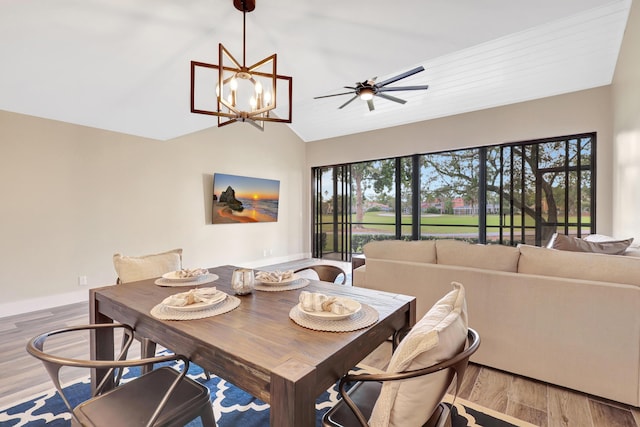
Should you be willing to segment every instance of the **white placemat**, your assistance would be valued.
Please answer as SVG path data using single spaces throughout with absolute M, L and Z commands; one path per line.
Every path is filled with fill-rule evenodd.
M 290 311 L 289 316 L 294 322 L 303 327 L 319 331 L 336 332 L 349 332 L 368 327 L 377 322 L 379 316 L 376 309 L 363 303 L 362 309 L 350 317 L 342 320 L 327 320 L 310 317 L 301 310 L 298 305 L 294 306 Z
M 163 320 L 191 320 L 204 318 L 226 313 L 236 308 L 240 305 L 240 299 L 228 294 L 224 301 L 209 308 L 196 311 L 181 311 L 173 309 L 163 304 L 159 304 L 152 308 L 150 312 L 153 317 Z
M 309 279 L 301 278 L 289 283 L 281 285 L 267 285 L 260 283 L 258 283 L 254 286 L 255 290 L 276 292 L 277 291 L 285 291 L 298 289 L 306 287 L 310 283 Z
M 154 283 L 157 285 L 165 287 L 177 287 L 196 286 L 209 283 L 216 281 L 219 277 L 217 274 L 210 273 L 206 275 L 194 280 L 184 281 L 175 281 L 162 278 L 156 279 Z

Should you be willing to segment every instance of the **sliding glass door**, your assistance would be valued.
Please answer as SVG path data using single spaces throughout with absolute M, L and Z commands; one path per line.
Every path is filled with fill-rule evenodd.
M 581 236 L 595 232 L 595 133 L 564 137 L 409 156 L 314 168 L 314 256 L 348 261 L 352 254 L 362 253 L 363 245 L 372 240 L 395 239 L 411 240 L 449 238 L 481 243 L 545 245 L 554 232 Z
M 313 257 L 324 258 L 349 261 L 351 256 L 351 165 L 343 165 L 317 168 L 313 168 L 314 186 L 314 218 Z

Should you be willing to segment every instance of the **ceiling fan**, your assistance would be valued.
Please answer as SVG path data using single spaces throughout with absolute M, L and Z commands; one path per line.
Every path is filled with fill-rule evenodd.
M 420 66 L 413 69 L 381 82 L 376 83 L 377 77 L 361 82 L 356 82 L 355 87 L 344 86 L 345 89 L 350 89 L 350 91 L 336 94 L 314 97 L 316 99 L 352 94 L 356 94 L 349 100 L 338 108 L 342 109 L 354 100 L 359 97 L 367 102 L 370 112 L 375 109 L 373 101 L 374 96 L 402 104 L 404 104 L 408 101 L 383 93 L 385 92 L 415 90 L 424 90 L 428 89 L 428 85 L 393 87 L 389 87 L 388 85 L 395 82 L 425 70 L 424 67 Z

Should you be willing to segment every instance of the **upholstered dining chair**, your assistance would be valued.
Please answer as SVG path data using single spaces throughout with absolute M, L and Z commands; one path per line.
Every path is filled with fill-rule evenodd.
M 462 383 L 469 358 L 480 346 L 480 336 L 474 329 L 468 328 L 463 285 L 454 284 L 455 289 L 442 298 L 402 339 L 402 334 L 395 337 L 394 352 L 386 372 L 376 373 L 363 373 L 353 372 L 342 377 L 339 383 L 339 392 L 342 399 L 323 416 L 323 427 L 378 426 L 419 426 L 438 427 L 447 425 L 450 418 L 450 409 L 442 400 L 456 378 L 454 400 Z M 356 382 L 347 392 L 345 387 Z
M 345 284 L 346 280 L 346 273 L 339 267 L 334 265 L 328 264 L 319 264 L 317 265 L 312 265 L 295 270 L 294 273 L 301 272 L 307 270 L 313 270 L 318 276 L 319 280 L 329 282 L 341 284 Z M 340 275 L 343 276 L 336 282 Z
M 160 253 L 138 256 L 128 256 L 117 253 L 113 255 L 113 264 L 116 271 L 118 283 L 126 283 L 158 277 L 166 273 L 182 269 L 182 254 L 183 250 L 180 248 Z
M 182 269 L 182 249 L 179 248 L 160 253 L 140 256 L 127 256 L 117 253 L 113 255 L 113 264 L 116 271 L 118 284 L 123 284 L 162 276 L 163 274 Z M 146 337 L 141 336 L 136 333 L 136 338 L 141 342 L 141 351 L 142 357 L 151 357 L 155 355 L 157 344 Z
M 216 425 L 208 389 L 204 386 L 186 376 L 189 366 L 189 361 L 185 356 L 179 355 L 156 356 L 151 358 L 127 359 L 127 352 L 134 338 L 133 329 L 125 324 L 103 324 L 83 325 L 55 330 L 38 335 L 29 341 L 26 348 L 28 353 L 42 361 L 59 394 L 72 415 L 72 426 L 149 426 L 182 426 L 194 419 L 200 417 L 203 425 L 209 427 Z M 95 333 L 99 329 L 122 330 L 122 342 L 114 360 L 89 360 L 64 357 L 56 354 L 47 348 L 57 349 L 59 345 L 57 336 L 66 335 L 65 340 L 87 338 L 79 335 L 84 331 Z M 107 374 L 97 387 L 92 396 L 74 407 L 60 385 L 60 370 L 64 367 L 70 367 L 107 370 Z M 155 369 L 132 380 L 121 381 L 124 371 L 128 368 L 172 361 L 179 362 L 180 370 L 165 366 Z M 106 386 L 111 379 L 115 379 L 115 388 L 105 391 Z
M 159 277 L 166 273 L 182 269 L 182 248 L 177 248 L 165 252 L 139 256 L 127 256 L 117 253 L 113 255 L 113 264 L 118 277 L 117 283 L 122 284 Z M 147 338 L 136 333 L 135 338 L 141 342 L 141 351 L 142 357 L 153 357 L 156 353 L 157 346 L 155 342 Z M 205 369 L 205 375 L 208 381 L 210 378 L 210 374 Z M 143 372 L 147 372 L 148 368 L 143 368 Z

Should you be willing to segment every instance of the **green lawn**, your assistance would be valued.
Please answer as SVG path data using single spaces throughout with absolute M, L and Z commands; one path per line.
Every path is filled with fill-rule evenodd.
M 478 215 L 423 215 L 421 218 L 421 232 L 424 234 L 444 234 L 477 233 Z M 362 222 L 362 231 L 366 231 L 386 233 L 395 233 L 395 214 L 387 212 L 366 212 Z M 403 234 L 411 234 L 411 216 L 406 214 L 403 218 L 403 224 L 402 228 Z M 487 227 L 498 227 L 500 223 L 500 219 L 499 215 L 487 215 Z M 535 225 L 533 218 L 526 217 L 524 225 L 534 227 Z M 521 226 L 520 216 L 514 218 L 513 226 Z M 322 220 L 328 223 L 332 221 L 331 215 L 324 215 Z M 326 225 L 325 229 L 330 232 L 333 231 L 331 225 Z M 584 217 L 583 222 L 589 221 L 589 217 Z M 355 215 L 352 215 L 352 222 L 356 220 Z M 577 218 L 570 218 L 571 222 L 577 220 Z M 507 216 L 506 221 L 510 220 Z M 505 225 L 509 225 L 508 221 Z

